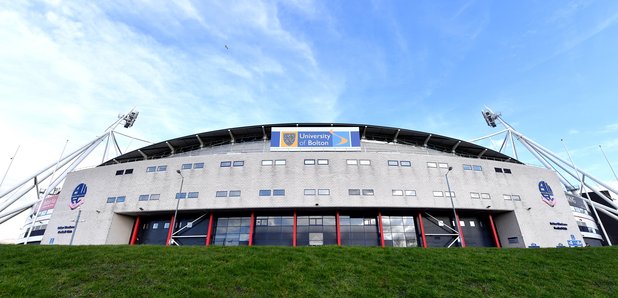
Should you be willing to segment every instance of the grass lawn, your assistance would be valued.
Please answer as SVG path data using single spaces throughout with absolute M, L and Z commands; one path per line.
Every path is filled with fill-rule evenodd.
M 314 296 L 374 297 L 379 296 L 537 296 L 570 297 L 618 296 L 618 247 L 563 249 L 494 249 L 490 248 L 440 249 L 414 249 L 343 247 L 173 247 L 149 246 L 28 246 L 0 245 L 0 297 L 30 296 L 94 296 L 131 296 L 135 297 L 154 296 Z

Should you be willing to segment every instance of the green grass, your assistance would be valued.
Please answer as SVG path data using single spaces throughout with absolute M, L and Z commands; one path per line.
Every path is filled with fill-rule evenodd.
M 618 296 L 618 247 L 567 249 L 402 249 L 318 247 L 297 248 L 277 247 L 176 247 L 142 246 L 0 246 L 0 297 L 29 296 L 61 297 L 68 296 L 131 296 L 135 297 L 154 296 L 214 296 L 218 297 L 233 296 L 313 296 L 373 297 L 378 296 L 449 296 L 532 296 L 571 297 Z

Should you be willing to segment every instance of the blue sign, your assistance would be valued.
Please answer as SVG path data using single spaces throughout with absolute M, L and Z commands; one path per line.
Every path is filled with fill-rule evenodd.
M 539 190 L 542 196 L 542 200 L 547 204 L 552 207 L 554 207 L 556 202 L 554 196 L 554 194 L 549 184 L 544 181 L 540 181 L 538 185 Z
M 75 209 L 81 205 L 84 201 L 83 199 L 87 192 L 87 187 L 85 183 L 80 183 L 74 190 L 71 196 L 71 200 L 70 201 L 69 206 L 72 210 Z
M 359 127 L 272 127 L 270 151 L 361 151 Z
M 583 244 L 581 240 L 577 240 L 573 234 L 571 234 L 571 239 L 567 241 L 569 247 L 583 247 Z

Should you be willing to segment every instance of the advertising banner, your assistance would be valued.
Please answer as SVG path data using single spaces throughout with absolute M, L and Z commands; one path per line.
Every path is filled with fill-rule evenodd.
M 359 127 L 272 127 L 270 151 L 361 151 Z
M 40 212 L 46 211 L 47 210 L 54 209 L 59 196 L 60 195 L 53 195 L 46 197 L 44 201 L 41 203 L 43 204 L 41 207 Z M 40 202 L 35 205 L 33 210 L 38 210 Z

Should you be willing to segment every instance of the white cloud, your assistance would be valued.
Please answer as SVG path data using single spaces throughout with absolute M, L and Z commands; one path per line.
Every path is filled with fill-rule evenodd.
M 605 126 L 601 131 L 601 133 L 608 133 L 613 132 L 618 130 L 618 123 L 613 123 Z

